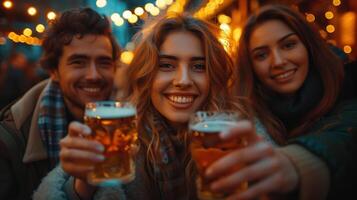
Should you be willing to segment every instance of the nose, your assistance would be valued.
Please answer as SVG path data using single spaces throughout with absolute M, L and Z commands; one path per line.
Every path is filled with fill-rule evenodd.
M 282 52 L 277 49 L 276 49 L 272 51 L 273 56 L 272 57 L 272 66 L 276 67 L 280 67 L 285 65 L 286 61 L 284 56 Z
M 96 63 L 94 62 L 90 62 L 88 67 L 87 70 L 86 78 L 89 79 L 93 79 L 91 80 L 97 79 L 101 76 L 100 75 L 98 72 L 98 68 L 97 70 Z
M 188 64 L 184 63 L 182 65 L 181 63 L 176 73 L 173 81 L 173 85 L 176 87 L 181 88 L 185 88 L 191 86 L 193 83 L 191 76 L 190 71 Z

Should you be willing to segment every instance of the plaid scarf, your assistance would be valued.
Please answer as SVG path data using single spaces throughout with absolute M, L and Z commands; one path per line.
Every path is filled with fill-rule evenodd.
M 159 187 L 161 199 L 193 199 L 195 196 L 195 194 L 190 191 L 195 191 L 193 176 L 191 180 L 186 180 L 187 176 L 186 177 L 185 171 L 188 166 L 190 162 L 191 158 L 187 151 L 189 151 L 187 144 L 185 144 L 183 133 L 177 133 L 177 130 L 168 125 L 161 115 L 157 113 L 154 117 L 154 122 L 157 129 L 160 135 L 160 146 L 158 154 L 160 158 L 160 162 L 157 163 L 157 165 L 153 166 L 154 174 L 156 180 Z M 189 193 L 188 188 L 191 188 Z
M 67 133 L 67 127 L 68 123 L 66 117 L 66 111 L 64 102 L 62 94 L 58 83 L 51 81 L 50 80 L 43 92 L 43 96 L 40 100 L 40 109 L 39 113 L 38 124 L 42 141 L 45 145 L 46 150 L 52 166 L 55 166 L 59 161 L 59 143 L 60 139 L 64 137 Z

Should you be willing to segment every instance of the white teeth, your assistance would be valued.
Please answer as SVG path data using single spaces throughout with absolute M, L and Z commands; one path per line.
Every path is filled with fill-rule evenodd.
M 168 97 L 172 102 L 184 104 L 186 103 L 190 103 L 193 102 L 193 96 L 179 96 L 172 95 L 168 96 Z
M 275 77 L 276 79 L 280 79 L 285 78 L 293 74 L 295 71 L 289 71 L 289 72 L 281 74 Z
M 82 88 L 84 91 L 93 93 L 101 91 L 100 90 L 100 88 Z

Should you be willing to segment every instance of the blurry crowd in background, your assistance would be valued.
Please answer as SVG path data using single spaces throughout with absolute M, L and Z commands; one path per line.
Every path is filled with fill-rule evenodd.
M 26 92 L 27 90 L 40 81 L 46 79 L 48 76 L 44 70 L 39 66 L 37 60 L 32 60 L 28 58 L 25 54 L 20 52 L 14 51 L 6 58 L 0 56 L 0 108 L 2 108 Z
M 154 17 L 166 11 L 185 12 L 192 12 L 197 18 L 207 19 L 218 24 L 222 30 L 222 34 L 229 35 L 234 40 L 232 45 L 222 36 L 220 40 L 227 50 L 234 49 L 241 33 L 241 28 L 249 14 L 261 6 L 271 3 L 289 4 L 293 6 L 306 16 L 306 21 L 319 25 L 321 35 L 327 40 L 338 55 L 345 60 L 355 59 L 356 38 L 357 22 L 356 12 L 357 8 L 357 1 L 353 0 L 134 0 L 118 1 L 96 0 L 66 0 L 62 1 L 50 0 L 45 2 L 26 0 L 2 0 L 0 7 L 0 109 L 23 94 L 36 83 L 48 77 L 47 73 L 38 65 L 41 52 L 41 37 L 48 23 L 64 10 L 71 8 L 88 6 L 109 17 L 113 23 L 113 33 L 124 50 L 121 55 L 121 61 L 124 65 L 129 64 L 133 56 L 132 51 L 134 47 L 130 37 L 139 30 L 143 21 L 149 17 Z M 118 85 L 124 84 L 125 78 L 116 79 Z M 118 74 L 125 73 L 125 69 L 119 67 Z

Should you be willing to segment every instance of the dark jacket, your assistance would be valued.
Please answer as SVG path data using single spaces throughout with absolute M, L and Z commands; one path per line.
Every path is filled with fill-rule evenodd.
M 323 160 L 324 160 L 328 167 L 330 172 L 330 187 L 328 199 L 345 199 L 341 197 L 346 197 L 351 195 L 356 197 L 355 191 L 355 182 L 357 179 L 357 161 L 356 157 L 357 153 L 356 149 L 357 147 L 357 133 L 352 130 L 357 128 L 357 100 L 350 100 L 339 104 L 331 113 L 325 116 L 311 129 L 310 134 L 295 139 L 291 142 L 301 145 L 314 154 Z
M 40 98 L 43 90 L 47 83 L 47 81 L 43 81 L 32 88 L 20 99 L 15 103 L 4 108 L 0 114 L 1 127 L 0 128 L 0 199 L 22 200 L 31 199 L 32 194 L 39 184 L 41 180 L 50 170 L 50 164 L 44 147 L 40 138 L 37 124 L 38 112 L 38 101 Z
M 345 79 L 343 88 L 340 96 L 336 104 L 332 110 L 318 121 L 309 131 L 306 135 L 294 139 L 289 142 L 298 144 L 302 146 L 324 161 L 327 165 L 330 173 L 330 187 L 328 197 L 328 199 L 346 199 L 344 198 L 351 195 L 355 197 L 357 196 L 354 190 L 356 190 L 357 170 L 357 108 L 357 62 L 353 62 L 345 65 Z

